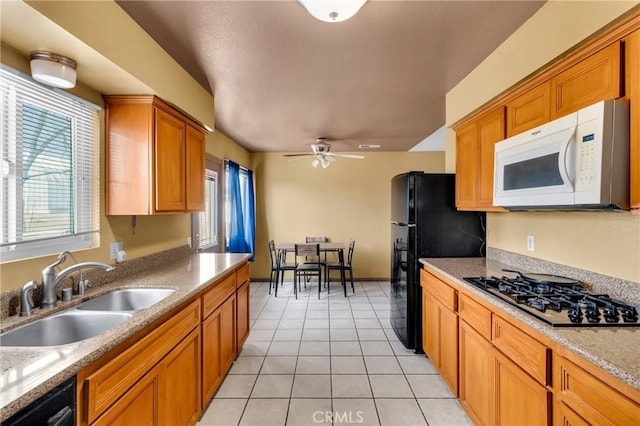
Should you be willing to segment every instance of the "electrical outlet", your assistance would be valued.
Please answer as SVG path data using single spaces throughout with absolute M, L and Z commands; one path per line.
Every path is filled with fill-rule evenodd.
M 120 241 L 116 242 L 114 242 L 110 243 L 110 258 L 111 260 L 115 260 L 117 256 L 118 251 L 123 250 L 123 243 Z
M 528 235 L 527 238 L 527 250 L 533 252 L 535 249 L 535 241 L 534 236 L 530 235 Z

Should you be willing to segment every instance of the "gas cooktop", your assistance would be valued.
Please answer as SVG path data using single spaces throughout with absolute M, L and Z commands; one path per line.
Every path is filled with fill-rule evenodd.
M 611 298 L 606 294 L 597 294 L 588 292 L 578 281 L 569 278 L 543 274 L 525 274 L 518 271 L 508 270 L 502 270 L 506 272 L 515 272 L 518 277 L 510 278 L 505 276 L 499 277 L 468 277 L 462 278 L 467 282 L 491 294 L 554 327 L 603 327 L 640 326 L 637 309 L 630 304 Z

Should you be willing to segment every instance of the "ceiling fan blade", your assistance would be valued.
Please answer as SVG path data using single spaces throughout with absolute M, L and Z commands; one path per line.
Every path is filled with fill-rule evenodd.
M 308 156 L 313 156 L 317 154 L 309 153 L 300 153 L 298 154 L 283 154 L 284 157 L 291 157 Z
M 336 156 L 345 158 L 358 159 L 362 159 L 366 158 L 362 155 L 350 154 L 339 154 L 335 153 L 334 155 L 332 152 L 331 156 Z

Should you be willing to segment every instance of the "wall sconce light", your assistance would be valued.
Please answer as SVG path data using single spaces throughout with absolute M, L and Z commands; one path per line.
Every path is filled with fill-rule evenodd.
M 77 65 L 75 61 L 69 58 L 53 53 L 45 51 L 33 51 L 30 55 L 31 74 L 34 80 L 52 87 L 67 89 L 75 87 L 77 74 L 76 71 Z
M 368 0 L 298 0 L 307 10 L 309 13 L 317 19 L 322 21 L 331 23 L 344 21 L 354 16 L 366 2 Z

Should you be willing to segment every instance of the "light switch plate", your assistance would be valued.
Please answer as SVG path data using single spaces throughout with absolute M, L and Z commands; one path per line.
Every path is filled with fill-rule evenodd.
M 535 249 L 535 241 L 534 236 L 530 235 L 528 235 L 527 238 L 527 250 L 533 252 Z
M 116 242 L 114 242 L 110 243 L 110 258 L 111 260 L 115 260 L 117 256 L 118 251 L 124 250 L 123 249 L 123 243 L 120 241 Z

